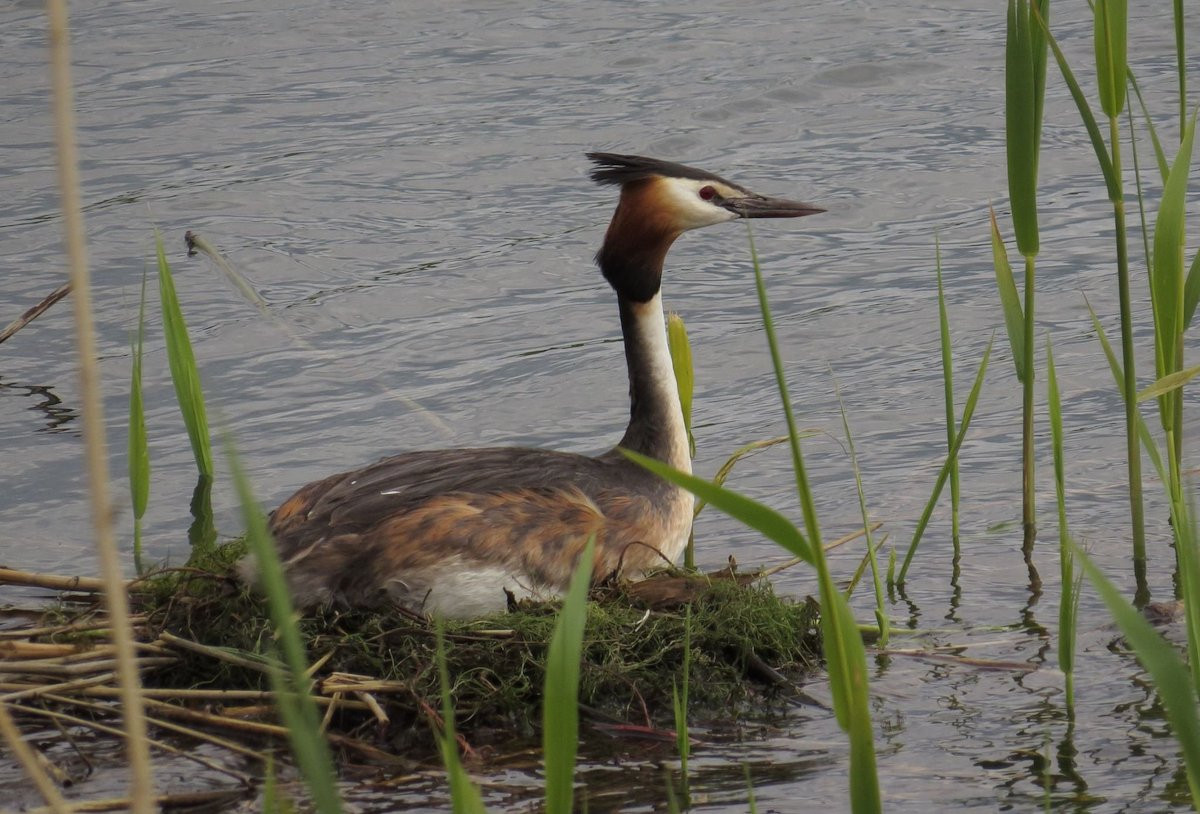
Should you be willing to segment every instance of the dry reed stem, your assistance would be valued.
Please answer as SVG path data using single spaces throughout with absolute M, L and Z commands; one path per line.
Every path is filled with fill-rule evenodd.
M 355 692 L 354 695 L 369 708 L 376 720 L 381 731 L 385 730 L 390 723 L 390 718 L 376 700 L 370 693 L 362 692 Z
M 107 620 L 98 620 L 56 625 L 51 625 L 34 628 L 29 628 L 0 631 L 0 639 L 29 638 L 97 631 L 108 631 L 111 626 Z M 132 626 L 137 626 L 143 624 L 148 620 L 145 615 L 129 616 L 129 621 Z
M 43 588 L 60 591 L 79 591 L 93 593 L 99 593 L 103 591 L 104 583 L 102 579 L 89 577 L 42 574 L 6 568 L 0 568 L 0 584 L 18 585 Z
M 111 672 L 120 670 L 120 658 L 103 658 L 74 663 L 57 663 L 46 660 L 40 661 L 15 662 L 5 665 L 29 674 L 56 676 L 77 676 L 92 675 L 100 671 Z M 136 660 L 135 668 L 164 666 L 176 663 L 175 657 L 159 657 Z
M 222 715 L 211 714 L 167 704 L 154 703 L 155 709 L 164 715 L 182 720 L 224 728 L 231 731 L 282 739 L 288 738 L 288 729 L 281 725 L 247 721 Z M 352 751 L 368 759 L 384 763 L 408 765 L 408 761 L 370 745 L 360 740 L 337 733 L 327 733 L 326 736 L 331 743 L 348 751 Z
M 81 401 L 92 520 L 105 589 L 104 596 L 112 626 L 113 640 L 119 654 L 118 678 L 121 689 L 127 753 L 131 769 L 130 806 L 134 814 L 152 814 L 156 807 L 146 730 L 126 594 L 112 524 L 103 413 L 91 301 L 76 147 L 67 6 L 65 0 L 47 0 L 51 69 L 59 183 L 62 197 L 62 208 L 76 326 Z
M 47 658 L 67 655 L 78 651 L 78 646 L 71 644 L 39 643 L 18 640 L 14 641 L 0 641 L 0 660 L 6 668 L 8 660 L 14 660 L 34 658 Z
M 206 741 L 259 761 L 265 761 L 265 756 L 248 748 L 203 732 L 185 727 L 166 721 L 148 717 L 147 720 L 155 726 L 200 740 Z M 233 777 L 244 784 L 250 784 L 246 776 L 189 751 L 154 739 L 148 739 L 151 745 L 165 752 L 191 760 L 213 770 Z M 115 711 L 112 706 L 63 696 L 47 695 L 46 700 L 65 705 L 73 706 L 112 715 Z M 109 727 L 106 731 L 120 735 L 120 730 Z M 76 719 L 71 722 L 83 721 L 87 719 Z M 68 716 L 60 712 L 56 715 Z
M 37 758 L 37 754 L 23 739 L 5 704 L 0 704 L 0 733 L 27 774 L 31 779 L 49 808 L 57 814 L 62 814 L 67 811 L 66 803 L 53 780 L 47 775 Z
M 265 762 L 266 754 L 240 744 L 203 731 L 179 725 L 164 719 L 150 717 L 148 718 L 154 725 L 173 732 L 220 746 L 230 751 L 261 762 Z M 111 707 L 106 705 L 73 698 L 57 697 L 50 699 L 64 704 L 68 704 L 98 711 L 111 711 Z M 151 699 L 146 701 L 148 709 L 161 711 L 165 709 L 169 712 L 179 707 Z M 240 779 L 244 777 L 225 769 L 221 769 Z
M 0 685 L 0 689 L 12 690 L 0 697 L 0 703 L 5 703 L 42 696 L 48 693 L 71 691 L 109 682 L 116 678 L 115 673 L 109 672 L 73 681 L 47 685 L 31 685 L 19 683 L 7 683 Z
M 224 648 L 207 646 L 175 635 L 167 631 L 161 631 L 159 640 L 169 645 L 194 652 L 243 668 L 265 673 L 269 672 L 269 667 L 264 661 L 251 659 L 237 655 Z
M 2 330 L 0 330 L 0 343 L 2 343 L 42 314 L 70 292 L 70 284 L 66 283 L 61 285 L 39 303 L 28 310 Z
M 220 810 L 217 804 L 230 803 L 245 796 L 246 792 L 241 789 L 168 794 L 152 797 L 150 803 L 155 806 L 161 806 L 163 810 L 197 808 L 202 807 L 206 810 Z M 131 809 L 132 803 L 131 798 L 113 798 L 104 800 L 73 802 L 62 810 L 69 812 L 94 812 L 125 811 Z M 53 810 L 48 808 L 31 809 L 30 814 L 44 814 Z

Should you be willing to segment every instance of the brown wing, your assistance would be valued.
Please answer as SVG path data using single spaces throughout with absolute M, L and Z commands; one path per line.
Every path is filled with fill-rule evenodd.
M 672 490 L 654 476 L 616 456 L 594 458 L 546 451 L 518 449 L 480 449 L 412 453 L 383 460 L 366 468 L 309 484 L 283 503 L 272 515 L 271 525 L 300 601 L 340 598 L 352 604 L 377 602 L 380 592 L 395 594 L 395 584 L 415 594 L 443 568 L 492 566 L 552 588 L 564 587 L 588 538 L 596 537 L 596 578 L 618 571 L 639 570 L 664 562 L 663 541 L 678 536 L 678 513 Z

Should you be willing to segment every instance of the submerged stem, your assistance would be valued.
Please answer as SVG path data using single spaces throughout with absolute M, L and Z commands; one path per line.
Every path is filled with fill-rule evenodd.
M 1023 554 L 1029 570 L 1031 582 L 1036 589 L 1039 582 L 1032 558 L 1034 540 L 1036 536 L 1035 472 L 1034 441 L 1034 386 L 1035 262 L 1035 255 L 1026 255 L 1024 281 L 1024 363 L 1022 440 L 1023 480 L 1023 523 L 1024 533 Z

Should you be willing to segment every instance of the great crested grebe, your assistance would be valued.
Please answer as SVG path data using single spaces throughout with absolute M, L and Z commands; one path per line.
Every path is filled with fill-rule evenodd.
M 329 602 L 355 606 L 397 605 L 442 616 L 469 617 L 505 609 L 508 592 L 521 598 L 553 595 L 563 590 L 588 539 L 595 536 L 593 575 L 597 581 L 613 575 L 638 576 L 651 567 L 673 563 L 688 539 L 693 510 L 692 496 L 631 462 L 614 449 L 595 457 L 528 448 L 478 448 L 408 452 L 304 486 L 271 514 L 270 524 L 296 603 L 303 607 Z M 740 218 L 797 217 L 824 211 L 804 203 L 761 196 L 710 173 L 674 163 L 632 155 L 589 152 L 594 182 L 620 186 L 620 199 L 596 261 L 617 297 L 630 384 L 631 418 L 618 446 L 647 455 L 690 473 L 688 442 L 667 344 L 660 290 L 664 259 L 671 245 L 685 231 Z

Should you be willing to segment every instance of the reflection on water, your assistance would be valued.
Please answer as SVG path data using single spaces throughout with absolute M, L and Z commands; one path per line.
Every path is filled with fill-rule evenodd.
M 78 436 L 78 429 L 71 424 L 77 416 L 77 410 L 66 405 L 50 386 L 30 385 L 7 381 L 0 377 L 0 397 L 21 398 L 31 398 L 36 400 L 32 403 L 24 402 L 24 409 L 42 414 L 41 418 L 34 418 L 32 432 L 51 433 L 59 433 L 68 432 Z M 10 412 L 4 408 L 5 413 Z
M 933 272 L 933 236 L 940 237 L 960 392 L 1000 323 L 987 237 L 986 204 L 1003 209 L 1002 14 L 983 0 L 943 8 L 917 3 L 691 3 L 685 11 L 629 2 L 538 7 L 484 2 L 391 6 L 254 2 L 186 7 L 145 0 L 95 3 L 74 10 L 75 59 L 84 186 L 114 473 L 122 473 L 130 336 L 157 226 L 166 238 L 214 417 L 233 432 L 258 493 L 269 505 L 312 479 L 407 448 L 520 442 L 586 452 L 611 446 L 628 416 L 615 306 L 591 261 L 614 201 L 585 179 L 585 149 L 643 152 L 710 168 L 759 190 L 810 200 L 830 210 L 799 225 L 761 224 L 756 232 L 800 423 L 819 430 L 805 448 L 822 518 L 832 537 L 859 524 L 830 367 L 837 376 L 855 436 L 869 506 L 902 553 L 933 486 L 945 447 Z M 1019 551 L 1019 393 L 1001 336 L 962 458 L 962 555 L 954 564 L 947 513 L 935 512 L 903 593 L 890 597 L 901 649 L 951 648 L 970 659 L 1028 664 L 1018 672 L 880 654 L 875 663 L 874 705 L 883 789 L 891 811 L 1034 809 L 1153 812 L 1186 808 L 1178 755 L 1135 662 L 1116 647 L 1102 607 L 1086 593 L 1081 611 L 1077 722 L 1065 721 L 1055 659 L 1054 517 L 1045 514 L 1035 561 L 1048 583 L 1032 598 Z M 1129 581 L 1121 409 L 1079 293 L 1085 292 L 1111 332 L 1115 323 L 1108 208 L 1087 139 L 1060 81 L 1051 77 L 1042 171 L 1044 249 L 1039 270 L 1039 328 L 1053 337 L 1067 424 L 1069 508 L 1073 529 L 1111 575 Z M 41 318 L 3 346 L 0 421 L 6 463 L 0 494 L 0 560 L 29 569 L 93 571 L 75 409 L 74 343 L 66 311 Z M 713 472 L 733 448 L 782 431 L 739 228 L 684 236 L 668 261 L 665 301 L 687 319 L 696 361 L 697 472 Z M 5 79 L 0 176 L 1 324 L 61 283 L 62 265 L 40 7 L 12 3 L 0 9 L 0 73 Z M 697 747 L 692 788 L 697 810 L 744 811 L 745 764 L 761 810 L 845 808 L 846 741 L 827 712 L 807 707 L 766 728 Z M 149 560 L 185 561 L 195 472 L 166 371 L 159 325 L 151 320 L 144 373 L 154 482 L 145 527 Z M 598 809 L 647 810 L 663 799 L 665 755 L 592 747 L 583 774 Z M 699 564 L 774 562 L 779 553 L 715 512 L 699 522 Z M 771 451 L 736 471 L 730 485 L 796 515 L 786 452 Z M 278 317 L 266 321 L 202 258 L 186 261 L 180 240 L 192 228 L 218 245 Z M 442 787 L 439 774 L 355 793 L 368 810 L 427 809 Z M 1169 530 L 1157 484 L 1146 485 L 1154 597 L 1171 596 Z M 529 763 L 489 775 L 489 801 L 499 810 L 524 810 L 539 781 Z M 1131 53 L 1168 53 L 1169 9 L 1137 9 Z M 1084 4 L 1063 9 L 1054 27 L 1072 59 L 1090 64 L 1091 32 Z M 226 479 L 218 475 L 203 535 L 235 533 L 240 523 Z M 1136 66 L 1153 109 L 1174 111 L 1170 60 Z M 1048 446 L 1039 434 L 1042 508 L 1053 507 Z M 812 576 L 795 569 L 778 575 L 778 590 L 804 596 Z M 851 574 L 862 552 L 849 545 L 830 554 L 837 574 Z M 1149 348 L 1148 298 L 1140 289 L 1135 313 L 1140 347 Z M 126 540 L 133 520 L 119 497 L 116 509 Z

